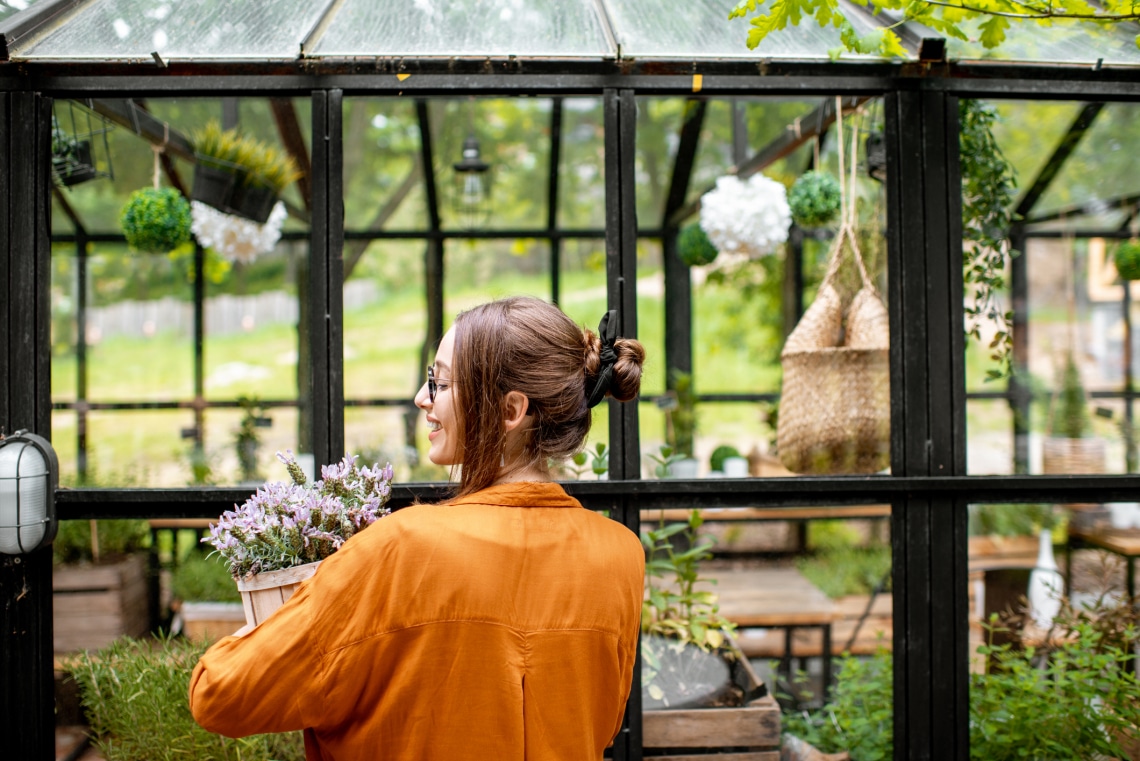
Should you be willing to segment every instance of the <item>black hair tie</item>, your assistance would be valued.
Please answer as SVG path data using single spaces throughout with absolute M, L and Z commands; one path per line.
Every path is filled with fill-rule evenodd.
M 589 408 L 593 408 L 603 400 L 611 387 L 614 367 L 617 357 L 614 346 L 617 336 L 618 323 L 616 310 L 609 310 L 603 317 L 599 323 L 598 332 L 601 342 L 600 365 L 594 387 L 587 397 L 587 404 Z

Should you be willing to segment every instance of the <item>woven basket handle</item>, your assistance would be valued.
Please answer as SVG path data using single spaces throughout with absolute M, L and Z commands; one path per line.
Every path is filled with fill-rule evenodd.
M 851 152 L 849 164 L 849 180 L 846 179 L 848 174 L 848 163 L 845 158 L 844 146 L 842 97 L 836 96 L 836 123 L 840 182 L 840 212 L 841 226 L 831 246 L 829 267 L 821 284 L 832 284 L 841 266 L 845 251 L 844 242 L 848 243 L 864 287 L 869 288 L 877 294 L 877 290 L 867 271 L 855 234 L 856 210 L 856 179 L 858 144 L 858 125 L 852 125 L 851 136 Z

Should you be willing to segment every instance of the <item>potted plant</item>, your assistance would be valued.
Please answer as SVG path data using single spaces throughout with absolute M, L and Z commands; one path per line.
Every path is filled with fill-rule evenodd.
M 71 187 L 99 176 L 94 163 L 90 141 L 78 139 L 64 130 L 53 115 L 52 120 L 52 169 L 54 175 L 63 186 Z
M 193 132 L 191 138 L 195 156 L 195 168 L 191 199 L 208 205 L 226 213 L 231 207 L 234 192 L 244 172 L 239 160 L 243 150 L 247 150 L 237 130 L 222 130 L 219 121 L 211 120 L 202 128 Z
M 83 654 L 65 661 L 64 668 L 79 687 L 79 694 L 96 748 L 106 761 L 174 761 L 178 759 L 227 759 L 231 761 L 303 761 L 305 757 L 302 732 L 261 735 L 238 739 L 229 738 L 203 730 L 192 717 L 189 705 L 189 684 L 193 668 L 208 647 L 205 642 L 165 637 L 160 640 L 120 638 L 95 654 Z
M 129 245 L 134 250 L 145 253 L 166 254 L 191 240 L 191 212 L 189 204 L 178 190 L 169 187 L 161 188 L 142 188 L 132 193 L 120 214 L 120 224 Z
M 1105 443 L 1102 439 L 1093 437 L 1085 390 L 1082 383 L 1079 369 L 1070 351 L 1066 356 L 1059 389 L 1052 400 L 1049 416 L 1049 434 L 1043 442 L 1043 469 L 1046 474 L 1064 474 L 1103 473 L 1105 465 Z
M 297 180 L 301 174 L 292 158 L 278 150 L 263 143 L 251 143 L 239 156 L 239 161 L 246 169 L 244 176 L 238 184 L 232 199 L 233 212 L 261 224 L 266 223 L 280 195 L 288 185 Z
M 747 748 L 754 751 L 773 750 L 779 742 L 778 708 L 733 640 L 734 626 L 720 615 L 715 593 L 703 588 L 699 565 L 710 557 L 711 540 L 698 536 L 702 520 L 699 510 L 693 510 L 688 521 L 661 525 L 640 535 L 647 552 L 647 589 L 642 611 L 642 659 L 643 745 L 648 748 Z
M 210 528 L 210 535 L 202 540 L 211 544 L 227 564 L 241 594 L 247 623 L 254 626 L 264 620 L 290 597 L 300 583 L 314 574 L 320 561 L 332 554 L 349 538 L 390 512 L 385 505 L 391 495 L 392 465 L 358 468 L 355 455 L 347 455 L 340 463 L 321 467 L 321 481 L 310 482 L 290 451 L 276 454 L 288 471 L 292 483 L 273 482 L 266 484 L 241 506 L 226 512 Z
M 136 636 L 144 634 L 151 627 L 151 590 L 146 551 L 150 542 L 149 526 L 145 520 L 61 521 L 53 546 L 53 593 L 54 651 L 59 652 L 99 649 L 121 635 Z

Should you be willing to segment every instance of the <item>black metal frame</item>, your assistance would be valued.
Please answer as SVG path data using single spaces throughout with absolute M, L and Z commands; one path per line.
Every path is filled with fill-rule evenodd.
M 569 492 L 636 530 L 640 508 L 703 505 L 832 505 L 890 502 L 894 569 L 895 759 L 963 759 L 967 757 L 966 506 L 970 502 L 1103 501 L 1135 499 L 1140 477 L 966 477 L 965 472 L 965 410 L 957 139 L 957 97 L 976 97 L 1140 101 L 1133 70 L 1085 67 L 928 63 L 813 63 L 769 61 L 581 61 L 494 59 L 377 59 L 174 63 L 162 68 L 129 62 L 0 64 L 0 290 L 0 423 L 50 435 L 49 292 L 49 123 L 51 98 L 222 95 L 304 96 L 313 99 L 313 169 L 312 254 L 305 318 L 312 353 L 307 403 L 313 411 L 313 453 L 323 462 L 342 454 L 344 409 L 340 289 L 343 243 L 340 120 L 345 95 L 453 96 L 458 95 L 602 95 L 605 124 L 607 300 L 621 315 L 623 335 L 637 336 L 635 243 L 639 233 L 632 193 L 636 95 L 692 97 L 694 72 L 704 75 L 700 97 L 764 95 L 884 97 L 887 117 L 889 298 L 891 305 L 892 476 L 724 481 L 638 481 L 638 406 L 610 407 L 611 481 L 568 483 Z M 0 658 L 0 729 L 17 758 L 51 757 L 51 552 L 43 550 L 19 563 L 0 559 L 0 623 L 6 635 Z M 60 490 L 57 502 L 60 519 L 107 517 L 212 517 L 250 494 L 244 489 L 128 490 Z M 626 729 L 616 743 L 614 758 L 641 758 L 639 691 L 633 690 Z M 443 241 L 453 236 L 440 230 L 437 216 L 426 238 L 429 293 L 441 293 Z M 395 505 L 443 496 L 438 485 L 402 485 L 395 490 Z M 552 215 L 543 234 L 554 244 L 570 233 L 556 230 Z M 442 312 L 432 312 L 432 340 L 442 332 Z M 678 220 L 667 214 L 661 235 L 668 241 Z M 1024 298 L 1024 281 L 1014 272 L 1013 299 Z M 78 231 L 76 243 L 97 238 Z M 397 82 L 397 72 L 416 75 Z

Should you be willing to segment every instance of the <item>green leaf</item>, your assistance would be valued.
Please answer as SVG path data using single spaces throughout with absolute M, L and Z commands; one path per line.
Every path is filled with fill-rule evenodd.
M 984 47 L 991 49 L 1000 45 L 1006 39 L 1006 31 L 1009 26 L 1009 20 L 1000 16 L 992 16 L 981 24 L 981 33 L 980 40 Z

